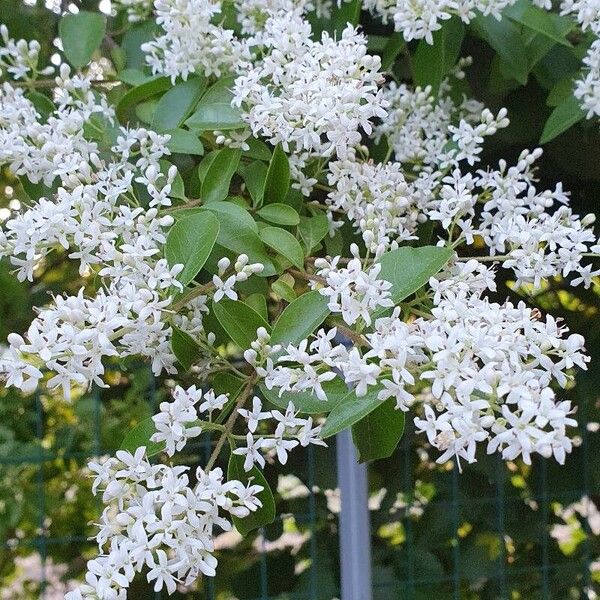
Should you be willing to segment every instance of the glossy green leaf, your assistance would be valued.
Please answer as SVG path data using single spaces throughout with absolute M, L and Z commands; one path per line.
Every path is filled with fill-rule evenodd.
M 526 49 L 518 28 L 514 23 L 507 19 L 503 19 L 499 21 L 490 15 L 486 16 L 479 15 L 472 22 L 472 27 L 498 54 L 500 58 L 506 65 L 511 76 L 523 85 L 527 83 L 529 68 L 529 63 Z
M 270 276 L 276 273 L 273 263 L 267 254 L 265 247 L 258 234 L 258 226 L 248 211 L 233 202 L 212 202 L 202 209 L 211 211 L 217 218 L 221 225 L 217 242 L 221 246 L 237 254 L 246 254 L 252 263 L 261 262 L 266 268 L 258 275 L 263 276 Z
M 237 149 L 225 148 L 218 151 L 215 157 L 210 165 L 202 182 L 201 191 L 202 200 L 206 203 L 217 202 L 225 199 L 228 195 L 232 177 L 236 171 L 240 160 L 241 151 Z
M 568 47 L 572 47 L 572 45 L 561 33 L 557 27 L 549 12 L 531 4 L 528 0 L 520 0 L 513 5 L 507 8 L 504 12 L 504 16 L 546 37 L 555 42 Z
M 100 46 L 106 32 L 106 16 L 100 13 L 81 11 L 75 14 L 68 13 L 63 16 L 59 23 L 59 34 L 65 56 L 71 65 L 76 68 L 80 68 L 88 64 L 94 53 Z
M 141 24 L 131 28 L 124 34 L 121 45 L 122 49 L 125 51 L 127 68 L 132 69 L 142 70 L 147 66 L 146 61 L 146 53 L 141 50 L 142 44 L 155 39 L 160 28 L 155 20 L 149 20 Z
M 302 413 L 309 414 L 321 414 L 330 412 L 338 406 L 348 395 L 348 387 L 338 376 L 334 379 L 323 383 L 322 386 L 327 396 L 327 400 L 321 400 L 309 391 L 305 391 L 297 393 L 287 392 L 283 392 L 280 396 L 278 388 L 269 390 L 262 384 L 259 386 L 264 397 L 272 404 L 282 409 L 286 409 L 290 401 L 293 402 L 294 406 Z
M 395 32 L 387 38 L 383 38 L 387 41 L 382 51 L 381 64 L 381 70 L 386 71 L 390 69 L 394 63 L 397 57 L 405 46 L 406 43 L 401 32 Z
M 248 473 L 244 469 L 244 457 L 231 453 L 229 460 L 227 474 L 228 480 L 237 480 L 245 484 L 249 483 L 262 486 L 263 490 L 256 495 L 262 506 L 244 518 L 232 516 L 233 522 L 240 535 L 245 536 L 252 531 L 273 522 L 275 518 L 275 505 L 273 495 L 269 485 L 261 471 L 255 465 Z
M 260 206 L 263 200 L 266 178 L 268 167 L 261 161 L 255 160 L 239 168 L 239 172 L 244 181 L 252 199 L 254 206 Z
M 439 272 L 452 256 L 453 252 L 450 248 L 433 246 L 411 247 L 405 246 L 383 254 L 378 261 L 382 267 L 378 279 L 383 279 L 392 283 L 391 296 L 395 303 L 400 302 L 426 284 L 430 277 Z M 373 317 L 383 313 L 386 309 L 381 309 L 374 312 Z
M 260 239 L 268 246 L 286 258 L 294 265 L 300 269 L 304 269 L 304 253 L 302 247 L 296 238 L 286 230 L 276 227 L 269 227 L 262 228 L 259 232 Z
M 310 255 L 311 251 L 328 235 L 329 227 L 327 217 L 321 213 L 311 217 L 301 216 L 298 230 L 306 249 L 307 255 Z
M 541 136 L 540 143 L 544 144 L 554 139 L 562 133 L 577 123 L 585 118 L 585 112 L 581 106 L 581 102 L 572 95 L 568 95 L 561 103 L 556 106 L 546 122 Z
M 178 280 L 184 285 L 189 284 L 203 267 L 218 237 L 220 229 L 219 221 L 212 213 L 204 211 L 184 217 L 176 222 L 169 231 L 165 248 L 165 254 L 170 266 L 183 263 L 184 269 L 178 276 Z
M 275 203 L 271 204 L 267 204 L 256 212 L 263 220 L 279 225 L 288 226 L 295 226 L 299 224 L 300 218 L 295 209 L 288 205 L 280 203 Z
M 284 277 L 279 277 L 276 281 L 272 282 L 271 287 L 272 292 L 277 296 L 286 301 L 290 303 L 296 299 L 296 295 L 294 290 L 292 286 L 286 281 Z
M 280 203 L 284 200 L 289 188 L 290 182 L 290 172 L 288 159 L 280 144 L 278 144 L 273 153 L 268 169 L 265 183 L 264 198 L 265 204 L 276 203 Z
M 328 299 L 317 290 L 312 290 L 298 297 L 286 307 L 274 324 L 271 340 L 275 344 L 297 344 L 310 335 L 322 324 L 329 314 Z
M 201 352 L 199 346 L 189 334 L 181 330 L 175 326 L 172 326 L 172 330 L 171 347 L 175 356 L 181 365 L 187 370 L 201 358 Z
M 242 119 L 240 110 L 232 106 L 231 103 L 233 97 L 231 90 L 234 84 L 234 78 L 222 78 L 213 85 L 204 95 L 198 103 L 193 114 L 186 121 L 186 125 L 191 128 L 201 130 L 207 130 L 211 131 L 218 130 L 223 131 L 245 127 L 246 125 Z
M 137 448 L 145 445 L 147 457 L 150 457 L 160 453 L 165 449 L 165 442 L 158 443 L 150 441 L 151 436 L 157 431 L 151 416 L 139 422 L 140 423 L 127 432 L 121 444 L 120 448 L 134 454 Z
M 203 155 L 204 151 L 203 144 L 195 133 L 184 129 L 176 129 L 174 130 L 167 130 L 161 133 L 168 134 L 171 136 L 167 144 L 167 146 L 172 153 L 178 153 L 192 155 Z
M 238 346 L 244 350 L 250 348 L 252 342 L 256 340 L 257 336 L 257 328 L 264 327 L 269 333 L 271 329 L 270 326 L 258 313 L 245 303 L 224 298 L 217 302 L 212 302 L 212 308 L 215 316 L 223 328 L 229 336 Z
M 244 299 L 244 302 L 259 314 L 263 319 L 268 320 L 268 312 L 266 298 L 264 294 L 257 292 L 250 295 Z
M 325 439 L 334 435 L 350 427 L 365 417 L 370 413 L 381 405 L 382 401 L 377 398 L 379 392 L 379 388 L 370 388 L 366 395 L 358 398 L 353 390 L 333 409 L 327 418 L 321 432 L 321 437 Z
M 179 128 L 194 108 L 206 86 L 206 79 L 202 77 L 195 77 L 177 84 L 166 92 L 161 98 L 154 112 L 152 124 L 153 129 L 160 132 Z
M 171 84 L 169 78 L 165 77 L 155 77 L 129 90 L 119 101 L 116 108 L 116 114 L 118 119 L 121 123 L 125 123 L 128 119 L 129 111 L 137 104 L 170 88 Z
M 359 462 L 388 458 L 394 451 L 403 435 L 405 423 L 405 414 L 400 410 L 396 409 L 394 399 L 390 398 L 382 403 L 365 417 L 352 426 L 352 435 L 354 443 L 358 451 Z
M 433 33 L 433 44 L 429 44 L 425 39 L 420 41 L 412 61 L 414 81 L 416 85 L 423 87 L 431 85 L 433 94 L 436 94 L 444 78 L 455 65 L 459 55 L 464 35 L 464 25 L 457 16 L 443 23 L 441 28 Z

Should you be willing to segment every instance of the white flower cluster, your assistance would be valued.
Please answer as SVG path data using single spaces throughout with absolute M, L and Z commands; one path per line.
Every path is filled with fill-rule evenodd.
M 189 467 L 151 464 L 146 457 L 146 449 L 140 446 L 133 455 L 126 451 L 118 451 L 115 457 L 99 463 L 90 462 L 89 467 L 96 475 L 92 491 L 101 490 L 104 509 L 96 538 L 102 555 L 88 562 L 85 584 L 66 595 L 66 600 L 121 600 L 127 598 L 127 589 L 137 573 L 147 568 L 147 581 L 154 582 L 155 592 L 165 588 L 170 595 L 175 591 L 178 583 L 189 585 L 203 575 L 214 576 L 217 560 L 213 553 L 215 528 L 226 531 L 232 528 L 229 515 L 243 518 L 262 505 L 256 495 L 264 488 L 253 484 L 246 485 L 236 480 L 225 481 L 221 468 L 205 471 L 198 466 L 195 475 L 195 484 L 190 484 Z
M 327 445 L 319 436 L 321 426 L 314 426 L 312 417 L 305 419 L 298 417 L 298 412 L 291 401 L 283 414 L 280 410 L 263 411 L 261 399 L 255 396 L 253 400 L 252 409 L 238 409 L 238 413 L 247 420 L 248 432 L 245 439 L 246 445 L 235 449 L 232 453 L 245 456 L 244 465 L 245 471 L 250 471 L 255 464 L 264 467 L 266 462 L 262 453 L 273 453 L 281 464 L 286 464 L 288 452 L 299 445 L 306 448 L 309 444 L 322 445 Z M 269 435 L 256 432 L 259 422 L 272 419 L 277 423 L 274 433 Z M 259 435 L 255 440 L 254 434 Z
M 202 427 L 198 425 L 198 413 L 209 413 L 209 417 L 214 410 L 222 410 L 230 398 L 227 394 L 215 395 L 213 390 L 203 391 L 192 386 L 185 390 L 177 385 L 173 392 L 173 402 L 162 402 L 159 407 L 160 412 L 152 417 L 156 430 L 150 439 L 156 443 L 164 443 L 166 452 L 170 457 L 182 449 L 190 438 L 199 436 L 202 432 Z M 200 406 L 196 406 L 202 400 Z
M 432 33 L 441 28 L 445 21 L 456 15 L 465 23 L 469 23 L 478 15 L 491 15 L 498 19 L 500 19 L 505 8 L 514 4 L 517 0 L 363 0 L 364 8 L 381 17 L 384 22 L 392 21 L 396 30 L 402 33 L 406 41 L 417 39 L 424 39 L 432 45 L 433 41 Z M 536 4 L 546 4 L 545 0 L 536 0 Z
M 0 76 L 5 71 L 16 80 L 31 80 L 36 79 L 39 74 L 45 76 L 50 75 L 55 71 L 51 65 L 38 71 L 38 65 L 40 48 L 40 44 L 36 40 L 28 41 L 21 39 L 16 41 L 9 36 L 8 29 L 4 24 L 0 24 L 0 37 L 3 43 L 0 47 Z
M 336 155 L 342 159 L 354 154 L 354 148 L 361 142 L 361 130 L 370 133 L 372 128 L 370 118 L 386 116 L 385 103 L 378 87 L 382 80 L 379 57 L 367 55 L 366 38 L 349 25 L 337 41 L 324 32 L 320 41 L 312 42 L 310 24 L 295 13 L 281 18 L 270 18 L 266 23 L 262 39 L 265 55 L 235 80 L 233 104 L 242 108 L 243 118 L 249 125 L 254 135 L 265 137 L 273 144 L 281 143 L 284 149 L 293 153 L 300 162 L 311 156 L 327 157 Z
M 508 302 L 502 305 L 488 301 L 482 294 L 494 285 L 492 272 L 474 260 L 464 264 L 456 263 L 445 279 L 431 280 L 434 306 L 429 317 L 421 317 L 408 324 L 400 320 L 400 308 L 395 308 L 391 316 L 376 319 L 372 332 L 363 334 L 365 350 L 334 343 L 335 331 L 319 331 L 312 342 L 305 340 L 297 346 L 287 346 L 284 356 L 274 351 L 259 374 L 264 375 L 266 387 L 295 392 L 314 388 L 316 396 L 327 397 L 320 384 L 340 373 L 346 383 L 355 388 L 358 403 L 366 393 L 375 393 L 379 399 L 395 398 L 398 409 L 407 410 L 414 402 L 417 382 L 430 382 L 434 402 L 425 406 L 425 417 L 415 419 L 418 430 L 427 434 L 430 443 L 442 452 L 439 461 L 443 462 L 454 456 L 474 462 L 477 442 L 487 441 L 487 453 L 500 451 L 506 460 L 521 456 L 528 463 L 532 452 L 555 457 L 561 464 L 572 447 L 565 428 L 575 425 L 570 403 L 557 401 L 550 385 L 554 381 L 564 388 L 570 379 L 569 371 L 575 366 L 585 369 L 588 360 L 583 351 L 583 338 L 576 334 L 565 336 L 567 330 L 549 316 L 543 321 L 537 312 L 521 302 L 517 307 Z
M 157 22 L 163 30 L 162 35 L 142 45 L 142 50 L 147 53 L 147 61 L 153 72 L 167 75 L 174 81 L 179 75 L 185 80 L 194 71 L 207 76 L 214 75 L 219 76 L 232 70 L 237 63 L 250 58 L 248 45 L 237 39 L 233 31 L 211 23 L 222 11 L 221 0 L 154 0 L 154 9 Z
M 380 307 L 390 307 L 394 305 L 389 291 L 391 284 L 385 280 L 377 279 L 382 266 L 377 263 L 371 265 L 367 270 L 363 270 L 357 245 L 352 245 L 351 251 L 354 256 L 344 268 L 338 266 L 341 257 L 335 257 L 330 261 L 321 257 L 314 262 L 318 277 L 325 279 L 325 285 L 320 287 L 318 282 L 311 282 L 311 286 L 318 289 L 321 294 L 329 298 L 328 307 L 333 313 L 341 313 L 343 319 L 348 325 L 353 325 L 360 319 L 367 325 L 371 324 L 371 312 Z
M 264 265 L 260 263 L 247 264 L 249 260 L 247 255 L 241 253 L 238 257 L 234 265 L 234 272 L 227 277 L 224 277 L 230 267 L 231 261 L 226 256 L 219 260 L 218 265 L 218 274 L 213 275 L 213 282 L 215 289 L 213 299 L 216 303 L 224 297 L 234 300 L 239 299 L 234 287 L 236 283 L 246 281 L 251 275 L 259 273 L 264 270 Z

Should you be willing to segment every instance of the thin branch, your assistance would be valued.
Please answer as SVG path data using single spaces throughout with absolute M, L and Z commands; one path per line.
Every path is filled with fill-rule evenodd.
M 229 417 L 224 426 L 223 430 L 211 455 L 205 467 L 206 471 L 210 471 L 214 465 L 219 455 L 226 440 L 230 435 L 238 415 L 238 411 L 245 403 L 252 392 L 257 379 L 256 373 L 254 373 L 248 380 L 238 399 Z

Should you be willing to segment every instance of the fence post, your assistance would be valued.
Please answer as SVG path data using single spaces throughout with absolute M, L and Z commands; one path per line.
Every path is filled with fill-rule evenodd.
M 341 600 L 372 600 L 372 594 L 370 529 L 369 522 L 367 464 L 358 464 L 356 450 L 352 441 L 350 429 L 340 432 L 336 437 L 338 481 L 341 496 L 340 529 Z

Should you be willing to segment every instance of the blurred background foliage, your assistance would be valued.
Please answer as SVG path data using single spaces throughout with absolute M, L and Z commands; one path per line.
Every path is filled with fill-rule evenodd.
M 571 330 L 584 334 L 593 362 L 566 394 L 578 407 L 579 443 L 564 467 L 537 459 L 531 467 L 519 462 L 505 464 L 484 455 L 460 475 L 452 464 L 435 465 L 422 438 L 408 432 L 395 456 L 370 466 L 370 480 L 374 593 L 375 599 L 559 599 L 596 598 L 600 590 L 600 445 L 597 433 L 600 420 L 600 298 L 596 290 L 568 289 L 557 280 L 529 301 L 563 319 Z M 148 416 L 164 395 L 169 382 L 154 380 L 144 364 L 113 365 L 113 388 L 82 393 L 70 406 L 49 395 L 24 397 L 12 390 L 0 390 L 0 599 L 60 598 L 71 582 L 80 577 L 94 546 L 87 540 L 101 505 L 92 495 L 86 466 L 87 457 L 113 453 L 129 428 Z M 220 567 L 216 578 L 177 595 L 188 598 L 248 599 L 331 599 L 339 593 L 339 548 L 336 528 L 340 497 L 336 490 L 334 446 L 293 455 L 284 469 L 267 466 L 266 475 L 277 496 L 279 520 L 255 536 L 242 541 L 234 532 L 218 537 Z M 535 148 L 550 110 L 547 96 L 559 81 L 580 68 L 573 51 L 556 43 L 534 66 L 525 85 L 505 78 L 499 56 L 484 42 L 468 30 L 461 52 L 474 58 L 463 89 L 494 109 L 507 106 L 512 123 L 488 142 L 482 165 L 514 160 L 524 147 Z M 539 174 L 540 186 L 552 187 L 560 180 L 571 193 L 575 212 L 596 212 L 600 196 L 600 137 L 597 124 L 585 121 L 546 144 Z M 84 282 L 64 256 L 58 255 L 35 284 L 19 283 L 6 263 L 0 263 L 0 340 L 12 331 L 24 331 L 32 317 L 32 307 L 58 291 L 76 292 Z M 13 37 L 38 38 L 48 59 L 53 54 L 59 15 L 38 3 L 0 0 L 0 15 Z M 5 169 L 0 174 L 0 218 L 6 218 L 11 202 L 27 201 L 27 193 Z M 390 31 L 364 14 L 361 21 L 375 51 Z M 398 79 L 410 79 L 411 43 L 394 65 Z M 143 25 L 119 40 L 131 56 L 147 28 Z M 186 459 L 192 465 L 203 460 L 207 448 L 190 445 Z M 519 298 L 505 279 L 498 288 L 497 299 Z M 129 598 L 150 598 L 154 596 L 139 580 Z M 97 0 L 76 3 L 82 8 L 97 9 Z M 59 12 L 61 2 L 49 2 Z

